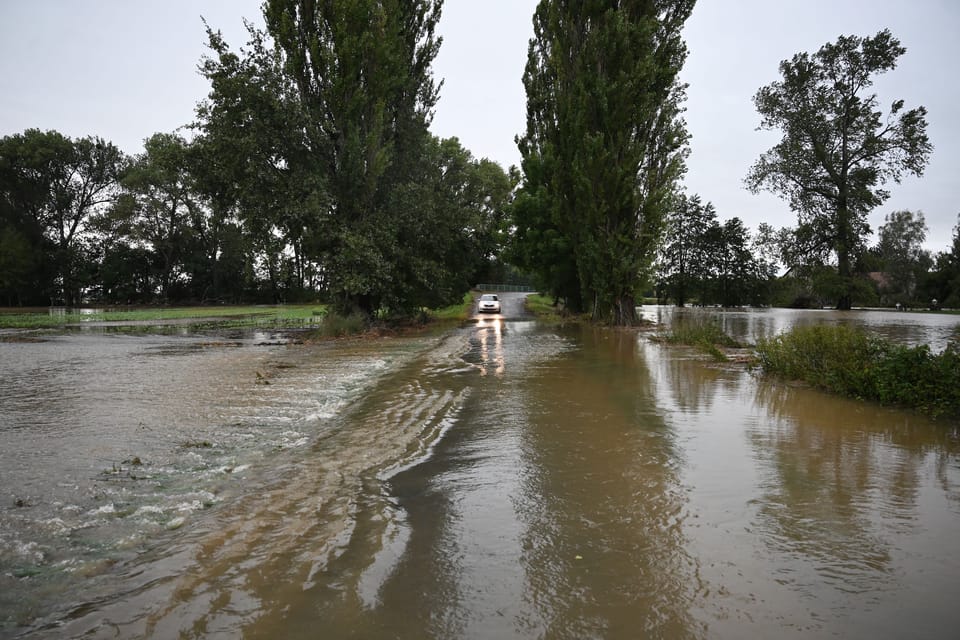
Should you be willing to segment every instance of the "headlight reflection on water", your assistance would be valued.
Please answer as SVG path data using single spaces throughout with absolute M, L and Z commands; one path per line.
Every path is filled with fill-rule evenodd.
M 483 318 L 478 321 L 478 337 L 480 342 L 481 364 L 481 376 L 492 372 L 495 376 L 502 376 L 505 371 L 505 364 L 503 344 L 503 321 L 499 318 Z

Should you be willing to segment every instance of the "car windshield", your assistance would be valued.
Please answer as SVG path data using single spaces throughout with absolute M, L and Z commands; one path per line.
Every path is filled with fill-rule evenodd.
M 497 301 L 498 299 L 496 295 L 490 294 L 485 294 L 481 296 L 481 300 L 484 301 Z

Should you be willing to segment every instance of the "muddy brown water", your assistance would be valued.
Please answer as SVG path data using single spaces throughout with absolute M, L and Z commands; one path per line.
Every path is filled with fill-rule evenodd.
M 693 638 L 796 637 L 943 638 L 960 626 L 960 426 L 765 380 L 738 366 L 711 364 L 687 349 L 659 346 L 642 333 L 542 326 L 518 314 L 519 296 L 506 296 L 504 312 L 439 335 L 289 346 L 259 335 L 124 335 L 108 331 L 64 333 L 0 346 L 0 637 L 109 638 Z M 944 316 L 872 317 L 844 316 L 904 341 L 937 345 L 956 329 Z M 799 323 L 836 320 L 836 315 L 761 310 L 720 315 L 728 330 L 748 338 Z M 645 316 L 677 322 L 675 309 L 645 308 Z

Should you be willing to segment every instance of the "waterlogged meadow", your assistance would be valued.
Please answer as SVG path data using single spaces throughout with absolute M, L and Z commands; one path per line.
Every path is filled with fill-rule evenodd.
M 102 309 L 98 308 L 78 309 L 56 308 L 29 310 L 25 311 L 13 308 L 0 310 L 0 329 L 56 329 L 119 325 L 140 326 L 160 326 L 181 324 L 215 326 L 224 328 L 261 326 L 270 327 L 311 327 L 319 325 L 327 312 L 325 305 L 272 305 L 268 306 L 221 306 L 124 309 Z

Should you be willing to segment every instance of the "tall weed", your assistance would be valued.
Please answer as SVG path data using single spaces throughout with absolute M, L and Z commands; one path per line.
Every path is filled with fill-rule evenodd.
M 710 320 L 697 320 L 677 323 L 672 330 L 664 339 L 668 343 L 692 346 L 721 362 L 729 359 L 720 347 L 733 348 L 738 348 L 742 346 L 738 341 L 724 331 L 718 322 Z

